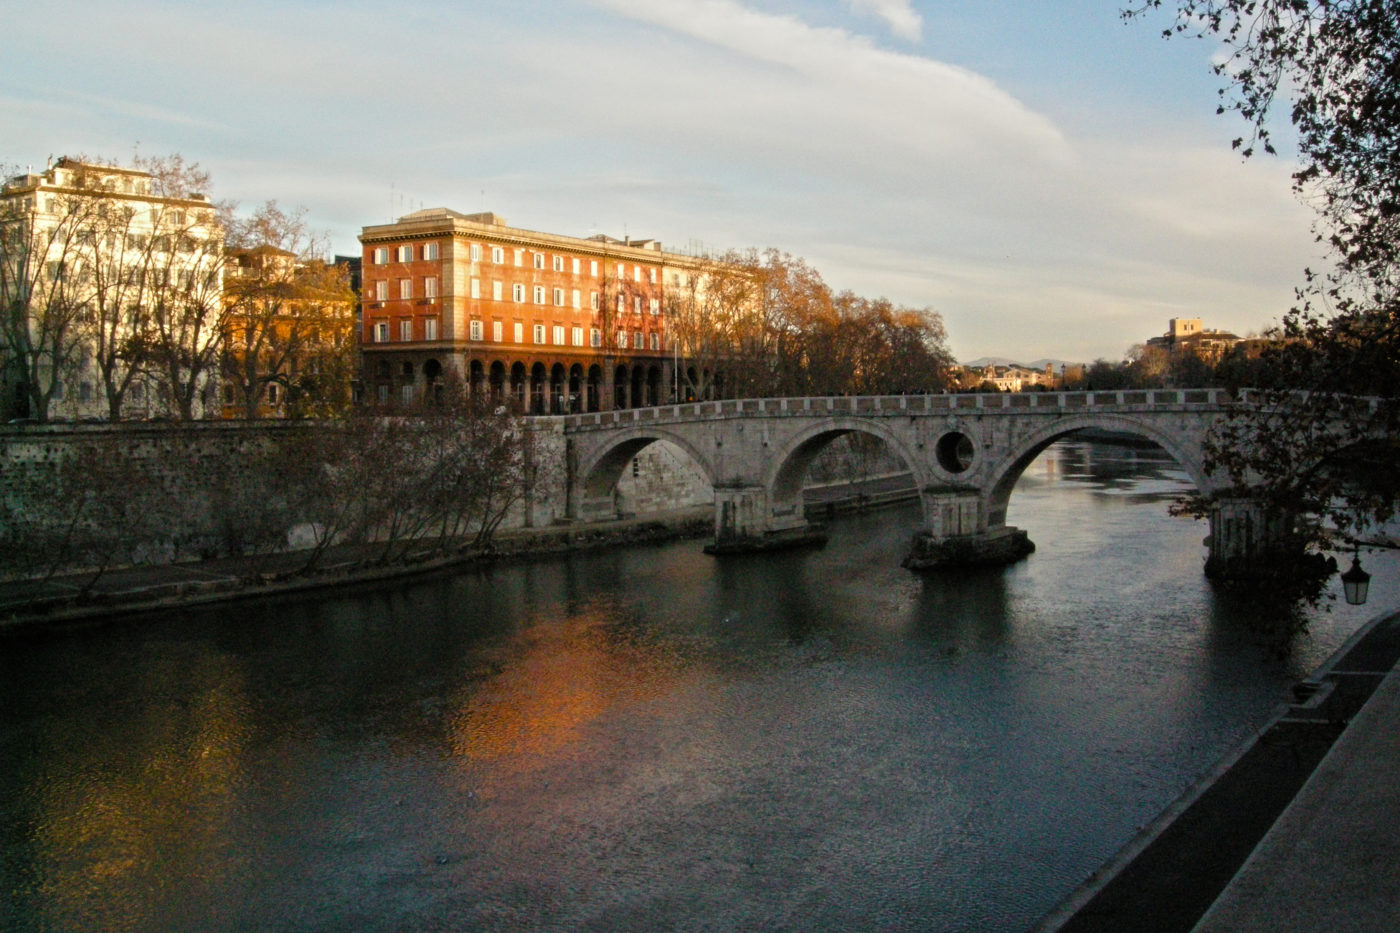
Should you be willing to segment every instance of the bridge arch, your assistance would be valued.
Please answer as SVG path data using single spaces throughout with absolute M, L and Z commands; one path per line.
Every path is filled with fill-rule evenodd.
M 1013 444 L 991 468 L 985 488 L 988 523 L 993 526 L 1004 524 L 1011 492 L 1023 472 L 1038 455 L 1054 442 L 1080 429 L 1093 428 L 1130 434 L 1144 438 L 1162 447 L 1184 471 L 1199 491 L 1209 493 L 1213 487 L 1200 459 L 1200 452 L 1183 446 L 1179 438 L 1166 429 L 1153 423 L 1126 415 L 1099 413 L 1084 413 L 1058 419 Z
M 773 460 L 763 480 L 773 511 L 780 514 L 796 508 L 796 514 L 801 514 L 803 481 L 812 462 L 826 446 L 839 437 L 851 434 L 863 434 L 878 438 L 911 472 L 917 487 L 922 488 L 928 480 L 923 459 L 915 456 L 905 441 L 892 431 L 884 421 L 856 417 L 832 417 L 799 431 L 786 441 Z
M 585 499 L 598 499 L 611 496 L 624 469 L 642 449 L 658 441 L 669 442 L 686 453 L 698 466 L 712 487 L 715 483 L 715 470 L 710 460 L 683 435 L 654 426 L 639 426 L 610 437 L 607 444 L 592 452 L 588 459 L 578 464 L 579 490 Z

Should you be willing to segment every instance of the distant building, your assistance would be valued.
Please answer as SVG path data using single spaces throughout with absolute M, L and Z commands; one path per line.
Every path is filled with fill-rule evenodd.
M 1052 364 L 1041 370 L 1015 364 L 989 364 L 984 366 L 956 366 L 952 371 L 958 387 L 964 389 L 976 389 L 988 384 L 1003 392 L 1023 392 L 1037 387 L 1054 388 L 1058 381 Z
M 1146 346 L 1159 348 L 1171 353 L 1191 353 L 1210 363 L 1218 362 L 1231 347 L 1240 342 L 1240 338 L 1233 333 L 1203 329 L 1201 320 L 1196 318 L 1171 318 L 1165 335 L 1147 339 Z
M 661 404 L 675 397 L 677 354 L 664 302 L 668 288 L 683 289 L 704 273 L 704 261 L 664 251 L 656 240 L 572 237 L 513 228 L 493 213 L 462 214 L 442 207 L 411 213 L 392 223 L 362 228 L 361 340 L 363 401 L 380 404 L 411 404 L 435 392 L 451 370 L 474 391 L 488 391 L 518 400 L 529 412 L 544 413 L 605 410 Z

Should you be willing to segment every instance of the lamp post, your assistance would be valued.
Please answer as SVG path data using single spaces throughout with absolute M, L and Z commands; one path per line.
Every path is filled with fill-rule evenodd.
M 1341 575 L 1346 600 L 1349 605 L 1360 605 L 1366 603 L 1371 575 L 1363 570 L 1359 563 L 1359 544 L 1354 542 L 1354 554 L 1352 567 Z

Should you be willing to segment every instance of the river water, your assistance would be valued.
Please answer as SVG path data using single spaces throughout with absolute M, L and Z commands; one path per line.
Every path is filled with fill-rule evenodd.
M 1265 648 L 1202 576 L 1204 524 L 1167 516 L 1166 504 L 1188 484 L 1161 452 L 1065 441 L 1032 464 L 1012 497 L 1009 521 L 1029 530 L 1038 552 L 1010 569 L 919 577 L 898 567 L 918 512 L 908 507 L 835 522 L 826 549 L 714 560 L 694 540 L 259 604 L 244 604 L 0 642 L 1 928 L 12 931 L 437 930 L 1026 930 L 1271 712 L 1291 682 L 1305 676 L 1370 615 L 1396 602 L 1397 566 L 1389 555 L 1371 556 L 1372 605 L 1319 613 L 1284 660 Z

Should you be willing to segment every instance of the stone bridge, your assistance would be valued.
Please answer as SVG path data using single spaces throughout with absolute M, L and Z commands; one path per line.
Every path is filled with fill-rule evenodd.
M 568 515 L 575 520 L 601 520 L 616 514 L 612 492 L 621 473 L 638 451 L 656 441 L 668 441 L 687 453 L 708 477 L 715 492 L 714 552 L 757 550 L 810 540 L 817 531 L 804 517 L 802 488 L 807 467 L 822 448 L 839 436 L 855 433 L 877 437 L 908 466 L 921 496 L 924 517 L 906 566 L 1013 561 L 1033 549 L 1024 532 L 1005 524 L 1008 501 L 1018 477 L 1039 453 L 1056 440 L 1085 427 L 1125 432 L 1157 443 L 1175 459 L 1203 495 L 1217 496 L 1225 490 L 1203 467 L 1202 445 L 1210 426 L 1224 414 L 1230 397 L 1221 389 L 1041 393 L 758 399 L 709 402 L 568 416 L 563 420 L 568 449 Z M 1262 553 L 1282 530 L 1249 499 L 1221 498 L 1211 515 L 1210 564 Z

